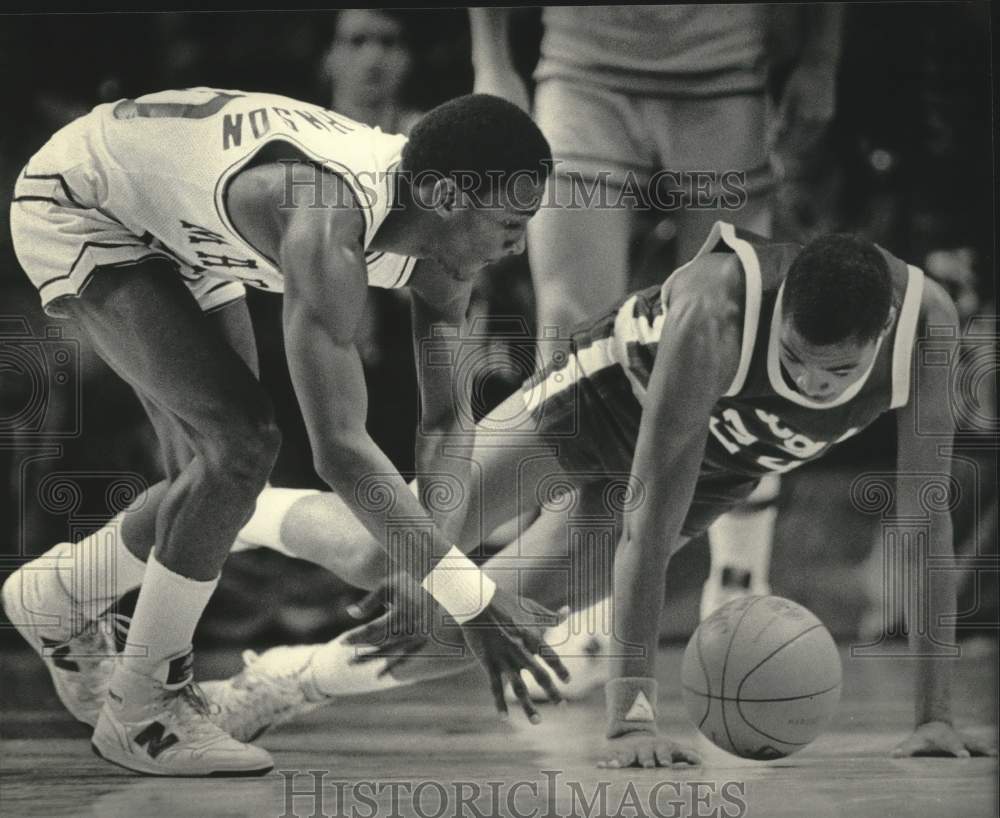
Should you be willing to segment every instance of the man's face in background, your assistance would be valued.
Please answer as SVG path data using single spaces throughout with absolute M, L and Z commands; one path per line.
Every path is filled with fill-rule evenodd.
M 412 58 L 404 39 L 401 24 L 390 16 L 374 10 L 352 9 L 342 11 L 339 16 L 335 36 L 327 56 L 325 65 L 328 76 L 338 92 L 357 98 L 363 98 L 370 103 L 397 99 L 411 66 Z

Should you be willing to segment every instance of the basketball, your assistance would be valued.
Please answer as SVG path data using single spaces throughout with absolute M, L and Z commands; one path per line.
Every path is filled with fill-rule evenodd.
M 812 612 L 792 601 L 774 596 L 753 596 L 736 599 L 720 608 L 701 623 L 688 642 L 682 661 L 683 698 L 689 714 L 699 731 L 721 749 L 744 758 L 763 760 L 784 757 L 802 749 L 820 734 L 837 709 L 841 691 L 842 669 L 836 646 L 828 630 Z

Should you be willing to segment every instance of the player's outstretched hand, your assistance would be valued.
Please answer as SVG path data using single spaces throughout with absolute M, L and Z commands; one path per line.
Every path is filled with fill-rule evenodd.
M 548 673 L 534 657 L 540 657 L 557 675 L 563 682 L 569 681 L 569 673 L 556 653 L 544 640 L 544 632 L 555 623 L 555 615 L 544 607 L 528 599 L 511 594 L 498 588 L 488 606 L 479 614 L 462 626 L 462 632 L 467 643 L 486 671 L 497 710 L 505 717 L 508 713 L 504 691 L 505 682 L 509 682 L 525 713 L 533 724 L 539 723 L 541 718 L 529 695 L 521 674 L 521 670 L 528 670 L 553 703 L 561 703 L 562 697 Z
M 384 661 L 378 677 L 391 673 L 396 677 L 415 657 L 426 655 L 432 643 L 431 634 L 434 621 L 440 622 L 443 613 L 431 597 L 404 573 L 398 573 L 380 587 L 370 592 L 358 602 L 348 607 L 347 611 L 356 620 L 371 620 L 347 633 L 344 642 L 366 652 L 357 652 L 349 663 L 356 664 Z M 447 629 L 439 624 L 435 632 L 446 644 L 461 645 L 461 635 L 448 636 Z
M 971 738 L 961 733 L 948 723 L 940 721 L 934 721 L 921 724 L 911 736 L 902 742 L 893 749 L 891 755 L 895 757 L 930 756 L 966 758 L 972 756 L 997 756 L 997 749 L 986 742 Z
M 702 764 L 699 755 L 692 750 L 665 737 L 649 732 L 636 732 L 608 740 L 598 762 L 598 767 L 613 769 L 635 767 L 653 768 L 658 767 L 669 767 L 680 764 L 695 765 Z

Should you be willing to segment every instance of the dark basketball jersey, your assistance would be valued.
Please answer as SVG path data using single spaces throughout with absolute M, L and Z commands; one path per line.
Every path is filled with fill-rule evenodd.
M 912 350 L 921 306 L 923 273 L 879 248 L 888 263 L 898 315 L 895 327 L 880 342 L 870 368 L 833 402 L 817 403 L 797 391 L 785 380 L 778 355 L 783 281 L 791 263 L 801 249 L 797 244 L 771 242 L 719 221 L 695 258 L 710 252 L 734 253 L 744 275 L 743 337 L 739 365 L 734 381 L 712 411 L 703 474 L 719 471 L 755 476 L 788 471 L 823 454 L 830 446 L 857 433 L 884 412 L 905 405 L 909 395 Z M 582 368 L 587 368 L 587 357 L 612 359 L 622 367 L 640 404 L 644 403 L 661 331 L 669 315 L 664 303 L 669 283 L 633 294 L 617 309 L 613 319 L 593 326 L 589 345 L 579 353 Z

